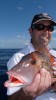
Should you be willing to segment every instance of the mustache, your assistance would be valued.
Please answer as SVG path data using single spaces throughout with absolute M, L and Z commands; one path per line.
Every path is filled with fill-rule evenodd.
M 48 40 L 48 38 L 46 37 L 42 37 L 39 39 L 43 40 L 47 42 Z

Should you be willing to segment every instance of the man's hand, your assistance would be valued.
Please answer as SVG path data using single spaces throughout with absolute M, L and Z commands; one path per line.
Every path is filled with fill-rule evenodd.
M 28 94 L 34 97 L 35 96 L 36 96 L 40 94 L 45 90 L 49 88 L 48 87 L 52 86 L 51 85 L 51 77 L 50 73 L 45 69 L 43 68 L 39 71 L 41 72 L 37 74 L 32 84 L 24 88 L 23 87 L 24 93 L 25 91 L 27 95 Z

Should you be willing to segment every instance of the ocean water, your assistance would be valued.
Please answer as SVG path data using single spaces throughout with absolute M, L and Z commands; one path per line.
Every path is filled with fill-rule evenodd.
M 0 75 L 4 74 L 7 70 L 7 63 L 9 59 L 10 59 L 13 54 L 20 50 L 21 49 L 0 49 Z
M 6 75 L 7 67 L 7 63 L 8 61 L 14 53 L 18 52 L 20 49 L 0 49 L 0 96 L 1 100 L 7 100 L 7 98 L 6 91 L 7 93 L 7 88 L 4 87 L 4 83 L 8 78 L 7 73 Z

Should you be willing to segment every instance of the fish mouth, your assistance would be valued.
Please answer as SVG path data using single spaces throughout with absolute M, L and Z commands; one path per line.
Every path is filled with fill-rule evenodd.
M 10 76 L 9 80 L 7 80 L 4 84 L 5 87 L 11 87 L 20 86 L 24 86 L 24 83 L 20 80 L 12 76 Z

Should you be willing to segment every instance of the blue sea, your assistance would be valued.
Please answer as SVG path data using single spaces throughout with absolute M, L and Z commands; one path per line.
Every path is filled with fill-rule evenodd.
M 0 75 L 4 74 L 6 72 L 7 68 L 6 65 L 7 67 L 7 63 L 9 59 L 10 59 L 13 54 L 20 50 L 21 49 L 0 49 Z
M 8 60 L 12 57 L 12 55 L 20 50 L 21 49 L 0 49 L 0 96 L 1 100 L 7 100 L 7 98 L 6 91 L 7 93 L 7 88 L 4 87 L 4 83 L 8 78 L 7 73 L 6 75 L 7 68 L 7 64 Z

